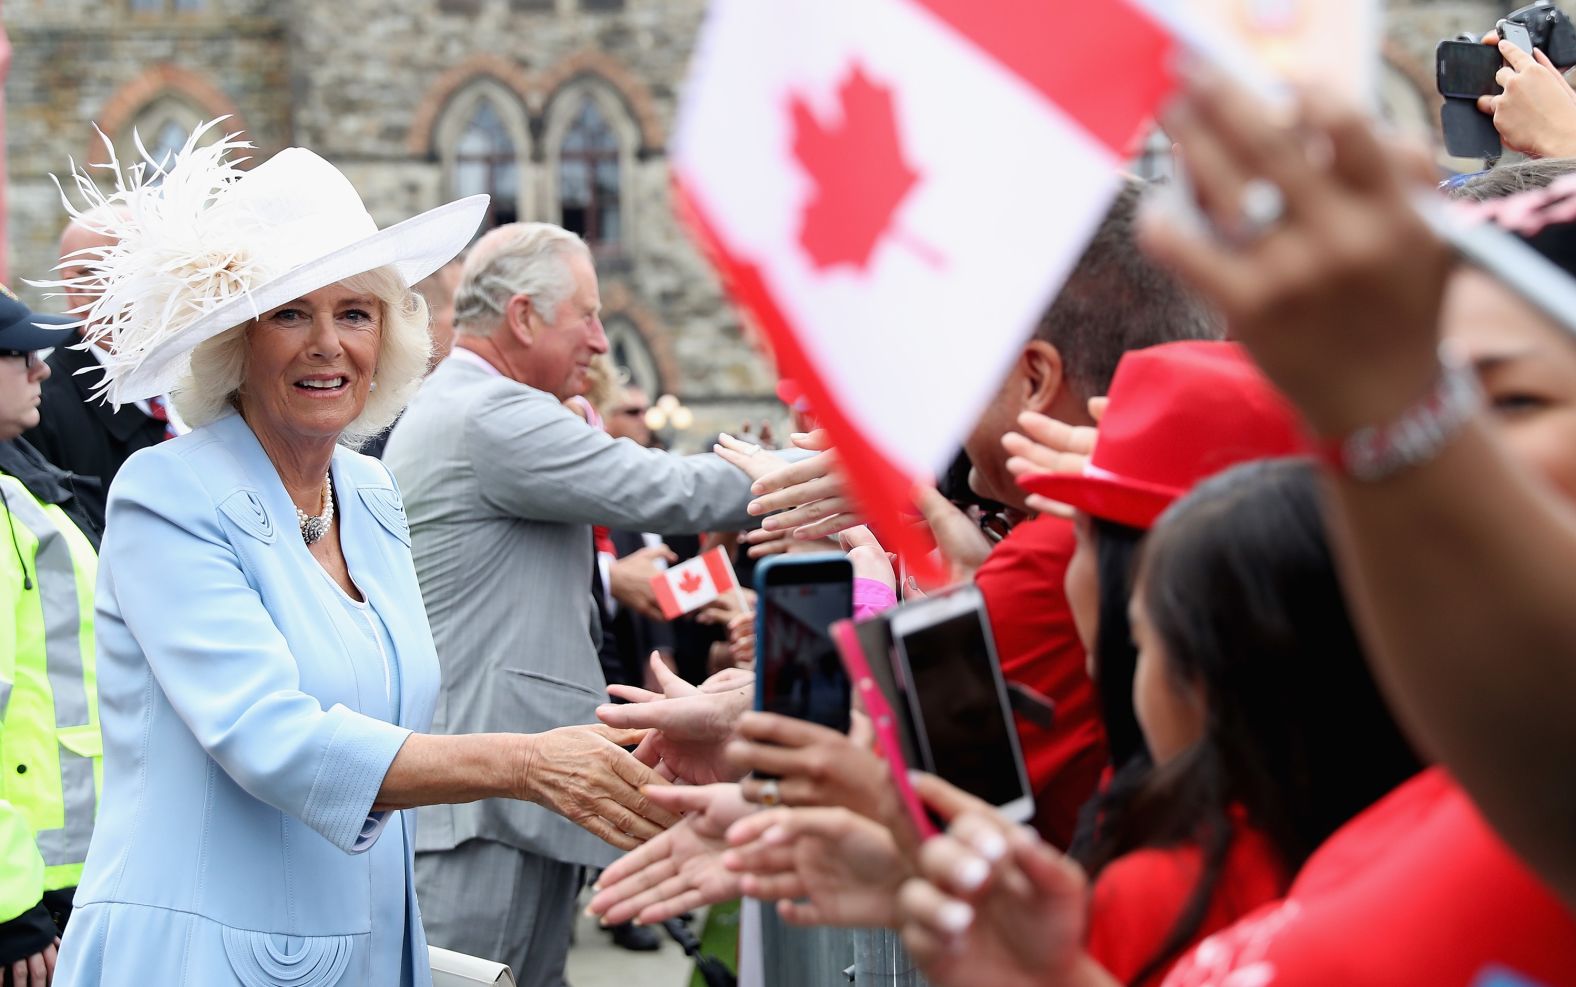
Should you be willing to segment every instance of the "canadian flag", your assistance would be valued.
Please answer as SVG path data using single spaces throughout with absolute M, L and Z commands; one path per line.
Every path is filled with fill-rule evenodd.
M 671 620 L 697 609 L 739 586 L 729 558 L 724 547 L 720 546 L 663 571 L 651 578 L 651 585 L 665 618 Z
M 886 538 L 921 556 L 930 546 L 899 521 L 916 480 L 937 475 L 953 456 L 1048 301 L 1077 259 L 1119 185 L 1119 170 L 1162 99 L 1173 90 L 1174 39 L 1133 0 L 1046 0 L 713 0 L 692 68 L 673 147 L 679 199 L 737 300 L 751 312 L 770 340 L 782 374 L 796 378 L 833 434 L 855 495 Z

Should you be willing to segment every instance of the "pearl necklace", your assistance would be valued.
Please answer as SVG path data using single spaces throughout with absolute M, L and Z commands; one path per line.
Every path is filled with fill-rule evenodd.
M 301 537 L 309 546 L 322 538 L 328 531 L 332 524 L 334 512 L 330 474 L 325 474 L 322 496 L 323 512 L 318 515 L 308 515 L 297 506 L 296 510 Z

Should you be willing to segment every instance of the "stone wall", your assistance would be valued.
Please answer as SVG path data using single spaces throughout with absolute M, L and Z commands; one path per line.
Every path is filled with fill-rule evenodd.
M 189 123 L 227 112 L 249 131 L 263 156 L 291 143 L 311 147 L 346 170 L 380 223 L 390 223 L 451 197 L 452 149 L 446 149 L 446 115 L 480 79 L 515 106 L 514 126 L 523 144 L 521 218 L 558 220 L 550 139 L 562 94 L 590 84 L 616 112 L 614 126 L 624 137 L 625 242 L 617 253 L 599 258 L 608 308 L 642 331 L 667 389 L 680 394 L 697 414 L 696 439 L 779 409 L 771 398 L 771 377 L 700 255 L 672 215 L 665 144 L 705 0 L 333 0 L 199 0 L 200 11 L 177 14 L 178 0 L 8 0 L 4 21 L 15 51 L 7 89 L 12 279 L 43 276 L 54 261 L 54 243 L 64 216 L 49 175 L 95 151 L 91 121 L 99 121 L 127 153 L 130 125 L 161 99 Z M 1395 0 L 1386 9 L 1387 101 L 1405 129 L 1425 133 L 1438 111 L 1432 88 L 1433 45 L 1460 30 L 1486 31 L 1507 7 L 1487 0 Z M 17 284 L 32 302 L 40 293 Z

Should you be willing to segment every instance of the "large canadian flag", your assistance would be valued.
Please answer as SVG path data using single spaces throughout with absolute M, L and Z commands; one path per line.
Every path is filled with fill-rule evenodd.
M 1172 37 L 1131 1 L 1109 0 L 713 0 L 683 102 L 672 155 L 680 199 L 737 301 L 749 309 L 770 340 L 782 373 L 797 378 L 834 436 L 856 495 L 887 541 L 922 547 L 899 520 L 915 480 L 937 475 L 952 457 L 1119 188 L 1119 171 L 1160 101 L 1174 89 Z

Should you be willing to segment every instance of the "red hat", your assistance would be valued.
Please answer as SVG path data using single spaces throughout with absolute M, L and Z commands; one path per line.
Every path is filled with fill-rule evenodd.
M 1166 344 L 1126 353 L 1117 367 L 1094 451 L 1082 474 L 1036 474 L 1019 478 L 1022 488 L 1079 509 L 1090 515 L 1147 530 L 1168 506 L 1205 478 L 1242 462 L 1308 453 L 1311 448 L 1298 416 L 1237 343 L 1197 341 Z

